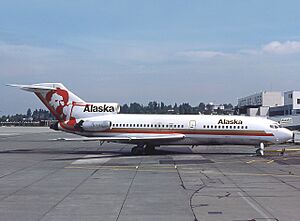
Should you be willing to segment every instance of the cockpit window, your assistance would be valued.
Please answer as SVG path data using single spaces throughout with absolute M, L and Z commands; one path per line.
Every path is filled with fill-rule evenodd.
M 270 128 L 274 129 L 278 129 L 279 127 L 279 125 L 273 124 L 274 125 L 270 125 Z

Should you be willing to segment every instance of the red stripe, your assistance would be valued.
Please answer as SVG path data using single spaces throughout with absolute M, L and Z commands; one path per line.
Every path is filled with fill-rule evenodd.
M 177 133 L 184 134 L 189 134 L 208 135 L 224 135 L 243 136 L 274 136 L 274 134 L 270 133 L 261 132 L 257 131 L 209 131 L 205 130 L 201 131 L 201 130 L 196 131 L 186 130 L 181 130 L 163 131 L 143 130 L 133 130 L 123 129 L 125 130 L 119 129 L 113 129 L 109 131 L 105 131 L 103 132 L 110 133 L 137 133 L 156 134 L 179 134 Z
M 243 136 L 275 136 L 273 135 L 275 134 L 256 131 L 209 131 L 205 130 L 201 131 L 180 130 L 165 131 L 149 130 L 142 130 L 138 129 L 134 130 L 126 129 L 111 129 L 113 130 L 102 131 L 98 131 L 98 133 L 135 133 L 144 134 L 142 133 L 149 134 L 185 134 L 206 135 L 222 135 Z M 73 131 L 77 131 L 74 128 L 66 127 L 66 125 L 62 122 L 60 122 L 61 127 L 67 130 Z M 97 134 L 97 131 L 93 132 Z

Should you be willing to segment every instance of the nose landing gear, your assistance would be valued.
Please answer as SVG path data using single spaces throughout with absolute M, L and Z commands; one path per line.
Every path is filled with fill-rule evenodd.
M 264 156 L 264 143 L 260 143 L 260 145 L 258 149 L 256 151 L 257 156 Z
M 134 147 L 131 149 L 131 153 L 134 155 L 140 155 L 144 154 L 149 155 L 153 154 L 155 151 L 155 146 L 151 145 L 147 145 L 142 144 L 138 145 Z

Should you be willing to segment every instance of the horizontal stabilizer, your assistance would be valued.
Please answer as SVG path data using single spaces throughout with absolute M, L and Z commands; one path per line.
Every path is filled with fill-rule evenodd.
M 8 84 L 5 86 L 17 87 L 23 90 L 31 92 L 44 91 L 54 90 L 56 89 L 55 87 L 45 86 L 40 85 L 36 84 L 32 85 L 26 85 L 12 84 Z

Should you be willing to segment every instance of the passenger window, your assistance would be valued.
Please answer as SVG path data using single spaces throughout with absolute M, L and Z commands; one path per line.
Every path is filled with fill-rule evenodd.
M 245 129 L 249 128 L 247 127 L 249 126 L 245 126 Z
M 228 128 L 232 129 L 232 126 L 231 126 Z
M 228 129 L 228 126 L 226 126 L 226 129 Z
M 205 124 L 204 126 L 203 124 L 203 128 L 206 128 Z
M 241 130 L 242 129 L 245 127 L 241 126 Z
M 165 126 L 168 127 L 168 125 Z
M 224 125 L 223 124 L 222 129 L 224 129 Z

